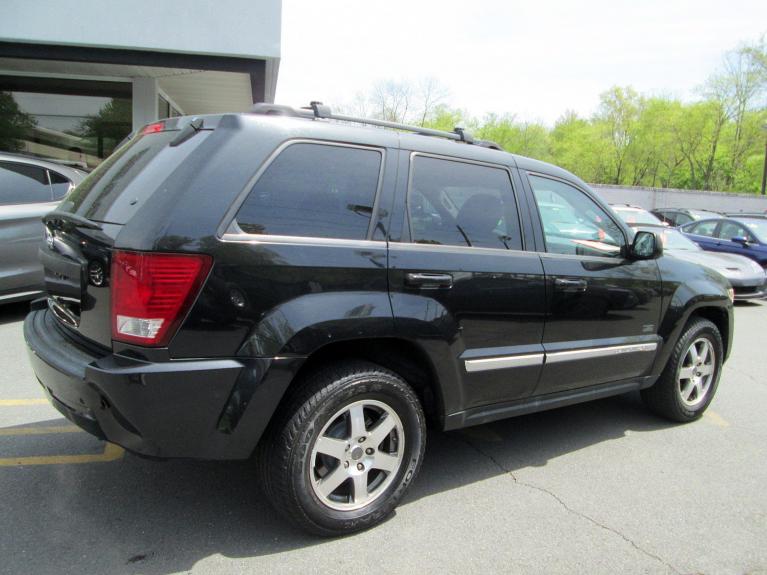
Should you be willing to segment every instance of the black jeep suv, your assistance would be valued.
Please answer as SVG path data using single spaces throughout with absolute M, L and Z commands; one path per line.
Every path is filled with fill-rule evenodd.
M 679 422 L 697 419 L 711 402 L 733 337 L 732 293 L 725 279 L 709 269 L 665 257 L 655 231 L 631 231 L 578 177 L 552 165 L 506 153 L 461 131 L 442 132 L 336 115 L 315 102 L 311 111 L 258 104 L 252 113 L 176 118 L 149 125 L 105 161 L 48 216 L 40 255 L 46 271 L 47 300 L 40 300 L 25 320 L 25 335 L 35 373 L 55 406 L 68 418 L 90 432 L 143 456 L 218 459 L 256 458 L 268 498 L 295 523 L 318 534 L 341 534 L 377 524 L 392 511 L 416 476 L 424 454 L 427 420 L 439 429 L 449 430 L 636 390 L 654 411 Z

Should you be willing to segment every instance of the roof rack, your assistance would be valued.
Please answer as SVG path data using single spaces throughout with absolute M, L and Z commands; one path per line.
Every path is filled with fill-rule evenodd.
M 341 114 L 333 114 L 329 106 L 317 101 L 312 101 L 308 107 L 297 109 L 289 106 L 263 103 L 255 104 L 251 109 L 251 113 L 257 114 L 285 116 L 313 119 L 326 119 L 364 124 L 412 132 L 416 134 L 442 138 L 502 151 L 502 147 L 493 141 L 474 139 L 470 133 L 460 127 L 455 127 L 452 132 L 375 119 L 350 116 Z

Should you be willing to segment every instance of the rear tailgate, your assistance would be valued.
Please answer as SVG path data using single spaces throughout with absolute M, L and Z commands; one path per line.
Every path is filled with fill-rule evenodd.
M 154 193 L 161 192 L 164 183 L 190 154 L 211 133 L 207 126 L 203 129 L 199 120 L 192 126 L 192 118 L 175 118 L 148 126 L 108 158 L 68 195 L 55 211 L 45 217 L 46 240 L 39 250 L 44 269 L 48 304 L 58 320 L 83 336 L 106 347 L 111 347 L 110 270 L 112 249 L 121 230 Z

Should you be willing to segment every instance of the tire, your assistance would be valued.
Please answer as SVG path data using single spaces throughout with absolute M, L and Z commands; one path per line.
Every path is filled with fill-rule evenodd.
M 641 395 L 644 402 L 655 413 L 676 422 L 689 422 L 700 418 L 712 401 L 718 386 L 724 358 L 721 334 L 715 324 L 703 318 L 693 317 L 688 323 L 673 349 L 671 356 L 659 379 L 652 387 L 642 390 Z
M 275 416 L 257 451 L 259 473 L 265 493 L 275 509 L 297 527 L 321 536 L 342 535 L 366 529 L 383 521 L 391 514 L 419 471 L 425 448 L 426 431 L 424 414 L 417 395 L 400 376 L 375 364 L 361 361 L 347 361 L 324 367 L 304 380 Z

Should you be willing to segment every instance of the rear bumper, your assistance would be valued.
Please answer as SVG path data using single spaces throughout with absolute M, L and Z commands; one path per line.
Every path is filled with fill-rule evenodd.
M 177 360 L 154 363 L 113 355 L 111 351 L 87 346 L 68 333 L 47 310 L 31 311 L 25 320 L 24 332 L 33 369 L 54 406 L 67 418 L 90 433 L 144 456 L 164 458 L 240 459 L 249 457 L 291 379 L 301 362 L 301 358 L 273 360 L 268 358 L 250 359 Z

